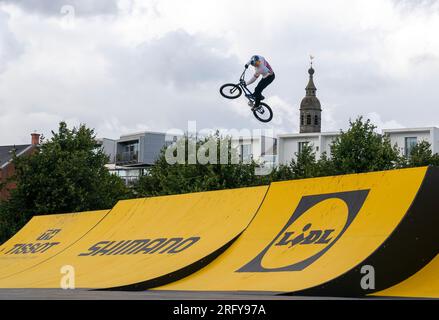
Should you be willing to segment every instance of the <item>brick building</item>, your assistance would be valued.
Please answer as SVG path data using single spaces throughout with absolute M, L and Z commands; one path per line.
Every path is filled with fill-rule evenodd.
M 0 146 L 0 184 L 2 185 L 7 182 L 8 178 L 12 177 L 15 173 L 15 169 L 14 165 L 12 161 L 14 152 L 18 157 L 31 154 L 35 151 L 40 141 L 40 135 L 34 132 L 31 136 L 31 144 L 22 145 L 18 145 Z M 7 200 L 10 194 L 9 191 L 15 187 L 15 183 L 7 183 L 6 186 L 0 189 L 0 200 Z

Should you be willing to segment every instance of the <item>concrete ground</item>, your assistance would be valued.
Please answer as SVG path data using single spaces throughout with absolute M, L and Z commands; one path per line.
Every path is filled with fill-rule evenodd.
M 0 289 L 0 300 L 325 300 L 329 299 L 331 300 L 350 299 L 348 298 L 318 297 L 282 296 L 267 293 L 239 293 L 217 292 L 189 292 L 167 291 L 151 291 L 133 292 L 111 291 L 92 291 L 80 289 L 72 290 L 50 289 Z M 366 298 L 370 300 L 375 298 Z

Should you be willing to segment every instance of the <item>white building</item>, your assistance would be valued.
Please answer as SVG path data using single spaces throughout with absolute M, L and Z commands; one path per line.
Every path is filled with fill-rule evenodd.
M 276 164 L 277 144 L 277 139 L 263 135 L 254 135 L 256 136 L 238 137 L 232 137 L 231 142 L 231 147 L 237 149 L 239 156 L 241 161 L 246 162 L 250 161 L 252 159 L 257 162 L 261 163 L 272 164 Z
M 410 153 L 413 146 L 422 141 L 426 141 L 431 144 L 431 148 L 433 153 L 439 153 L 439 128 L 435 127 L 426 127 L 422 128 L 413 128 L 391 129 L 384 129 L 382 134 L 389 135 L 392 145 L 396 144 L 400 150 L 400 154 L 407 157 Z
M 340 133 L 338 132 L 324 132 L 322 133 L 309 133 L 283 134 L 278 136 L 278 164 L 286 164 L 290 163 L 292 159 L 296 159 L 304 144 L 307 144 L 313 146 L 317 159 L 319 159 L 324 151 L 329 157 L 331 152 L 330 147 L 333 141 Z M 435 127 L 425 127 L 423 128 L 414 128 L 386 129 L 382 130 L 382 134 L 389 136 L 392 146 L 396 144 L 399 149 L 401 155 L 408 156 L 415 145 L 423 141 L 427 141 L 431 146 L 432 153 L 439 153 L 439 128 Z
M 328 156 L 330 155 L 330 146 L 335 138 L 340 134 L 337 132 L 328 132 L 324 133 L 308 133 L 286 134 L 278 135 L 278 164 L 286 164 L 290 163 L 292 159 L 296 159 L 296 155 L 301 152 L 304 145 L 308 145 L 312 146 L 316 154 L 316 157 L 318 160 L 325 151 Z
M 154 163 L 159 156 L 163 147 L 170 145 L 180 137 L 179 135 L 170 135 L 160 132 L 144 131 L 146 132 L 135 133 L 122 136 L 117 140 L 105 138 L 97 139 L 97 143 L 102 146 L 104 152 L 109 158 L 108 168 L 110 172 L 124 179 L 127 185 L 131 184 L 139 179 Z

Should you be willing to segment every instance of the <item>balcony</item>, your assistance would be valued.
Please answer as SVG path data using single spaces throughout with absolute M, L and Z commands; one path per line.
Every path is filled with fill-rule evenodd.
M 138 162 L 138 151 L 133 151 L 135 152 L 126 152 L 118 153 L 116 157 L 116 164 L 119 165 L 124 165 L 137 164 Z

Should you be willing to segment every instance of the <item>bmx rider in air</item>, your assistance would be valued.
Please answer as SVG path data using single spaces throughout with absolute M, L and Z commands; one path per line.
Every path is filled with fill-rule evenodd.
M 254 83 L 261 75 L 262 77 L 261 81 L 257 85 L 255 89 L 253 95 L 254 100 L 255 98 L 255 104 L 251 101 L 249 102 L 249 106 L 253 107 L 258 107 L 261 101 L 266 98 L 262 95 L 262 91 L 273 82 L 275 78 L 275 74 L 272 68 L 265 58 L 259 55 L 254 55 L 250 60 L 245 66 L 246 70 L 251 64 L 255 69 L 255 73 L 251 79 L 246 82 L 246 86 Z

